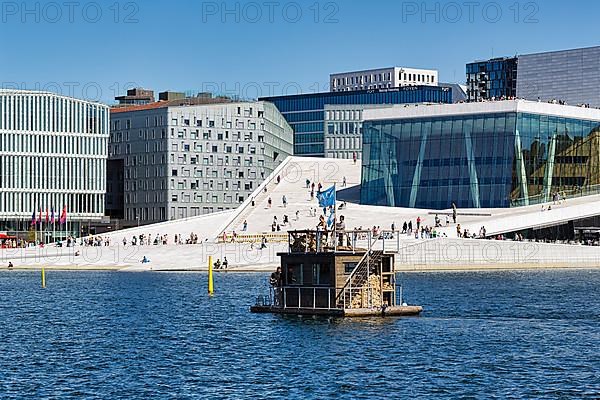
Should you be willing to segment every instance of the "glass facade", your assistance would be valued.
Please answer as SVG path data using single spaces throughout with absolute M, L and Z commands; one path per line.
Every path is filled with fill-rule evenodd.
M 68 212 L 68 226 L 55 228 L 61 232 L 45 232 L 45 241 L 71 234 L 80 234 L 82 224 L 100 220 L 104 215 L 105 208 L 107 147 L 109 136 L 109 106 L 40 91 L 0 90 L 0 231 L 25 233 L 29 230 L 33 212 L 52 210 L 58 215 L 66 205 Z
M 324 133 L 325 105 L 358 104 L 393 104 L 416 103 L 452 103 L 452 92 L 450 88 L 433 86 L 410 86 L 399 88 L 337 92 L 330 92 L 306 94 L 262 98 L 258 100 L 273 102 L 294 131 L 294 155 L 324 156 Z
M 502 112 L 502 113 L 365 121 L 363 131 L 363 160 L 361 204 L 434 209 L 448 209 L 454 201 L 459 208 L 490 208 L 526 205 L 550 201 L 554 193 L 559 192 L 564 196 L 597 192 L 600 185 L 600 122 L 520 112 Z
M 518 58 L 497 58 L 492 60 L 470 63 L 466 65 L 467 91 L 468 101 L 475 101 L 488 100 L 494 98 L 499 99 L 503 97 L 508 98 L 516 97 L 517 93 L 517 70 Z

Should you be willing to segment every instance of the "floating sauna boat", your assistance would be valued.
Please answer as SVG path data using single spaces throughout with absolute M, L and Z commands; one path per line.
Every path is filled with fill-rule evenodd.
M 402 288 L 396 285 L 395 256 L 396 252 L 381 250 L 375 250 L 378 239 L 372 237 L 370 231 L 346 231 L 342 233 L 311 231 L 289 231 L 289 248 L 287 253 L 279 253 L 281 260 L 281 280 L 271 287 L 269 294 L 257 296 L 255 305 L 250 308 L 250 312 L 304 315 L 317 315 L 341 317 L 397 316 L 412 316 L 421 314 L 422 307 L 404 304 L 402 298 Z M 362 248 L 356 246 L 361 244 L 367 244 Z

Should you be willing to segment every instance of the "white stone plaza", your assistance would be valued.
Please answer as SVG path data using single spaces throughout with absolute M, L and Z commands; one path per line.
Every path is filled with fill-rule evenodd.
M 592 268 L 600 266 L 600 247 L 561 243 L 541 243 L 529 241 L 468 239 L 457 238 L 456 227 L 451 218 L 452 210 L 427 210 L 359 205 L 357 202 L 361 171 L 360 161 L 336 159 L 289 157 L 259 186 L 248 200 L 235 210 L 133 228 L 102 235 L 103 241 L 110 240 L 109 246 L 83 246 L 78 238 L 75 247 L 56 247 L 53 243 L 43 248 L 3 249 L 0 253 L 3 268 L 10 260 L 16 268 L 82 269 L 140 271 L 197 271 L 206 270 L 208 257 L 212 256 L 214 261 L 228 259 L 228 271 L 267 271 L 279 265 L 278 252 L 287 251 L 287 230 L 315 229 L 320 213 L 316 199 L 311 200 L 307 179 L 326 188 L 336 184 L 338 207 L 345 200 L 347 205 L 337 212 L 345 217 L 347 230 L 360 228 L 368 230 L 378 226 L 380 231 L 389 231 L 393 222 L 398 232 L 406 220 L 415 223 L 420 216 L 422 226 L 432 226 L 437 213 L 443 226 L 437 229 L 437 238 L 415 238 L 414 234 L 395 233 L 380 241 L 374 246 L 399 253 L 396 259 L 398 269 L 408 271 L 533 268 Z M 562 222 L 600 214 L 600 195 L 566 199 L 550 210 L 541 211 L 541 205 L 504 209 L 457 209 L 457 222 L 462 228 L 477 233 L 483 225 L 488 237 L 525 229 L 548 226 Z M 167 245 L 131 245 L 132 238 L 140 235 L 152 238 L 167 235 Z M 280 231 L 272 232 L 272 225 L 275 215 L 281 224 L 285 214 L 290 221 Z M 191 233 L 198 236 L 198 244 L 184 244 Z M 260 243 L 263 236 L 268 238 L 267 248 L 260 250 Z M 175 235 L 179 236 L 183 244 L 174 244 Z M 287 200 L 285 208 L 282 201 L 284 194 Z M 311 216 L 311 208 L 316 210 L 316 216 Z M 244 222 L 248 223 L 247 230 L 243 231 Z M 142 264 L 144 257 L 150 261 Z M 450 222 L 446 226 L 447 214 Z

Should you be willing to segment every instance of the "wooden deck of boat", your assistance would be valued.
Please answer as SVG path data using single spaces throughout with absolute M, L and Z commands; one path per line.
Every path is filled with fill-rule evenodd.
M 336 317 L 371 317 L 394 316 L 415 316 L 420 314 L 424 309 L 420 306 L 398 306 L 388 307 L 384 309 L 378 308 L 332 309 L 293 308 L 286 308 L 267 306 L 251 306 L 250 311 L 254 313 L 271 313 L 276 314 L 299 315 L 331 316 Z

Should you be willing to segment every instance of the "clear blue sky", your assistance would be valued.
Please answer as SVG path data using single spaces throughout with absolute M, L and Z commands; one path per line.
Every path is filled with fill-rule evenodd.
M 282 94 L 284 87 L 291 93 L 326 89 L 329 73 L 394 65 L 439 69 L 441 81 L 462 83 L 465 79 L 465 63 L 482 58 L 600 45 L 597 24 L 600 1 L 477 1 L 478 5 L 470 7 L 468 1 L 445 2 L 423 1 L 384 0 L 356 1 L 309 1 L 261 0 L 252 2 L 183 0 L 162 1 L 148 0 L 134 2 L 111 0 L 98 2 L 80 0 L 70 7 L 61 2 L 0 2 L 0 31 L 2 46 L 0 62 L 0 81 L 4 87 L 44 88 L 86 98 L 97 98 L 106 103 L 132 83 L 159 91 L 165 90 L 192 91 L 206 90 L 239 94 L 242 98 Z

